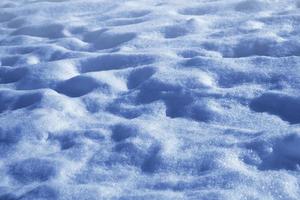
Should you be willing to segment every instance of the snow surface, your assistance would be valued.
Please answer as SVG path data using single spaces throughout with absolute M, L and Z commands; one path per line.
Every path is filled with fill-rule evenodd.
M 0 0 L 0 195 L 0 200 L 137 200 L 182 200 L 269 200 L 273 199 L 300 200 L 300 37 L 300 1 L 294 0 Z

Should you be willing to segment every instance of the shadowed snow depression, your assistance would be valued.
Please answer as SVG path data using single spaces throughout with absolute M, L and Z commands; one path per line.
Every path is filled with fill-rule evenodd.
M 0 200 L 300 200 L 300 0 L 295 0 L 0 0 Z

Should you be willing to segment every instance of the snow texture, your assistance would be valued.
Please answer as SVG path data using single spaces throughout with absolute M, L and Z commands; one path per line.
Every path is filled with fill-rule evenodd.
M 300 200 L 300 0 L 77 0 L 0 0 L 0 200 L 212 200 Z

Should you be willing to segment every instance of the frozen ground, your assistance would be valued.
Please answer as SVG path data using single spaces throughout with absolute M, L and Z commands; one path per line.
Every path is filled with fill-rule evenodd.
M 202 200 L 300 200 L 300 195 L 300 33 L 300 1 L 291 0 L 42 0 L 0 0 L 0 181 L 0 200 Z

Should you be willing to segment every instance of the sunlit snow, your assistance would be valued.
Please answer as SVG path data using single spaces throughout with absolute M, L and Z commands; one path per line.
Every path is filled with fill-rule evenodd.
M 300 200 L 300 1 L 296 0 L 0 0 L 0 200 L 214 200 Z

